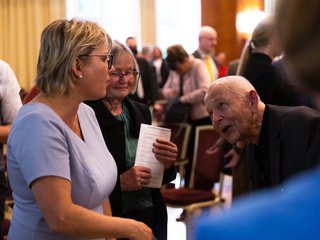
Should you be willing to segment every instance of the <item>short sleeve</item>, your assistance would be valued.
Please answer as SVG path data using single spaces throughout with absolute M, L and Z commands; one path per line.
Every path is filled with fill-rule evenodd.
M 16 121 L 11 131 L 8 143 L 8 153 L 13 160 L 15 161 L 29 187 L 33 181 L 41 177 L 48 176 L 57 176 L 70 180 L 70 172 L 69 155 L 65 131 L 62 127 L 60 122 L 54 119 L 53 113 L 44 112 L 43 114 L 36 113 L 32 114 L 28 114 Z
M 0 82 L 1 112 L 1 116 L 5 124 L 9 124 L 13 122 L 13 120 L 21 106 L 22 105 L 20 95 L 19 96 L 20 87 L 13 71 L 9 65 L 2 61 L 0 63 Z

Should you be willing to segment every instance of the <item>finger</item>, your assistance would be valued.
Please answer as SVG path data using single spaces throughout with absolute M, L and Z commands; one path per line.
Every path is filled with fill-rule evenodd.
M 218 149 L 214 144 L 213 146 L 207 149 L 206 152 L 207 155 L 212 155 L 218 152 L 219 151 L 219 147 Z
M 150 183 L 150 178 L 140 178 L 140 185 L 146 185 Z
M 167 145 L 171 146 L 172 147 L 177 147 L 175 146 L 177 145 L 172 142 L 163 138 L 157 138 L 155 142 L 156 143 Z
M 224 153 L 224 158 L 227 158 L 232 157 L 233 153 L 232 155 L 232 150 L 229 150 L 225 155 Z
M 141 173 L 151 173 L 151 169 L 143 166 L 134 166 L 136 174 L 137 175 L 139 175 Z
M 143 172 L 145 173 L 140 173 L 139 178 L 142 179 L 150 179 L 152 177 L 151 173 L 147 173 Z
M 157 150 L 162 151 L 160 150 L 173 153 L 178 153 L 178 148 L 175 146 L 169 146 L 164 144 L 154 143 L 153 147 L 154 146 L 153 150 L 154 149 L 159 149 Z
M 236 157 L 234 157 L 234 159 L 233 157 L 229 163 L 225 165 L 225 168 L 232 168 L 238 165 L 238 164 L 240 160 L 240 158 Z
M 154 150 L 153 148 L 153 153 L 154 153 L 156 158 L 158 159 L 159 157 L 162 158 L 171 158 L 175 160 L 178 156 L 178 152 L 173 152 L 165 150 L 160 150 L 155 148 Z

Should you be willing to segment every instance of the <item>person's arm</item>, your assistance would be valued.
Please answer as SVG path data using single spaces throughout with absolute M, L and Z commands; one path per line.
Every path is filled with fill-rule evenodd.
M 144 224 L 134 220 L 108 216 L 89 210 L 73 203 L 71 197 L 71 186 L 70 181 L 59 177 L 53 177 L 42 177 L 34 181 L 31 186 L 34 195 L 41 212 L 52 231 L 74 236 L 90 238 L 109 237 L 136 239 L 154 239 L 152 233 L 151 229 Z
M 7 143 L 7 139 L 11 128 L 11 124 L 8 125 L 0 126 L 0 139 L 1 143 L 5 144 Z
M 109 199 L 110 198 L 106 199 L 103 205 L 103 211 L 106 216 L 112 216 L 112 211 Z M 106 238 L 106 240 L 116 240 L 116 238 Z
M 20 87 L 15 75 L 13 71 L 7 63 L 5 67 L 3 70 L 1 82 L 1 85 L 3 89 L 1 93 L 1 118 L 2 125 L 6 125 L 12 123 L 18 111 L 22 105 L 22 104 L 19 92 L 20 92 Z
M 105 215 L 110 216 L 112 216 L 112 211 L 109 199 L 110 198 L 106 199 L 103 205 L 103 210 Z
M 241 159 L 241 158 L 245 151 L 246 143 L 241 141 L 235 143 L 231 149 L 223 156 L 226 158 L 230 158 L 230 160 L 225 166 L 225 168 L 232 168 L 238 165 Z
M 169 74 L 169 76 L 162 90 L 162 94 L 165 99 L 167 99 L 173 97 L 177 97 L 179 94 L 178 86 L 179 82 L 178 79 L 180 78 L 178 74 L 174 71 L 170 71 Z

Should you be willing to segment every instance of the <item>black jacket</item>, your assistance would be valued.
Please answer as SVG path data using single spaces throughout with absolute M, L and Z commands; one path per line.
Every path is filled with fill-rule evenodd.
M 268 116 L 266 120 L 264 115 L 262 128 L 265 128 L 267 146 L 260 146 L 269 156 L 262 156 L 262 160 L 256 157 L 256 151 L 257 146 L 253 144 L 248 144 L 247 156 L 252 179 L 253 188 L 258 189 L 276 186 L 282 183 L 289 178 L 308 169 L 319 166 L 320 160 L 320 153 L 319 149 L 320 139 L 320 112 L 307 107 L 292 107 L 268 105 Z M 259 140 L 265 137 L 260 133 Z M 267 171 L 260 171 L 265 168 Z
M 115 216 L 119 216 L 121 212 L 122 204 L 121 191 L 120 186 L 119 175 L 127 170 L 125 165 L 126 161 L 125 156 L 125 141 L 124 122 L 116 119 L 106 108 L 101 100 L 91 101 L 86 102 L 94 110 L 103 135 L 104 139 L 109 150 L 113 156 L 116 162 L 118 171 L 118 176 L 117 183 L 113 191 L 109 197 L 113 214 Z M 152 188 L 152 196 L 154 207 L 154 215 L 157 222 L 156 227 L 153 231 L 157 239 L 166 239 L 167 235 L 167 213 L 166 206 L 159 189 Z M 149 109 L 147 105 L 139 103 L 128 98 L 123 99 L 123 103 L 127 106 L 134 127 L 133 130 L 133 134 L 137 139 L 139 136 L 140 126 L 142 123 L 151 124 L 151 117 Z M 175 179 L 176 175 L 176 171 L 175 166 L 165 171 L 163 179 L 163 184 L 167 183 Z

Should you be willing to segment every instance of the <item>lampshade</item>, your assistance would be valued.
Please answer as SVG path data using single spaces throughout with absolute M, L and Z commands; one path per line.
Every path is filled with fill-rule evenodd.
M 243 35 L 244 37 L 249 38 L 251 35 L 253 31 L 256 26 L 262 19 L 266 17 L 266 15 L 264 11 L 253 10 L 249 10 L 249 11 L 240 12 L 237 14 L 236 21 L 236 25 L 237 31 Z

